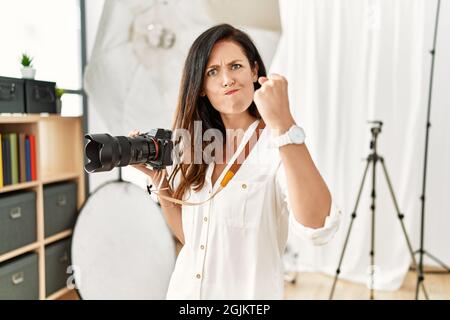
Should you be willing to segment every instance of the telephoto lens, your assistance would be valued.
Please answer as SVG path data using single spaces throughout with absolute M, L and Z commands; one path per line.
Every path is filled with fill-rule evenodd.
M 172 165 L 172 157 L 173 143 L 171 139 L 172 134 L 170 130 L 160 129 L 152 129 L 151 131 L 134 137 L 118 136 L 114 137 L 107 133 L 99 134 L 88 134 L 84 137 L 89 140 L 85 147 L 85 152 L 88 162 L 85 166 L 85 170 L 90 173 L 109 171 L 116 167 L 121 167 L 136 164 L 148 164 L 157 169 L 162 169 L 168 166 Z

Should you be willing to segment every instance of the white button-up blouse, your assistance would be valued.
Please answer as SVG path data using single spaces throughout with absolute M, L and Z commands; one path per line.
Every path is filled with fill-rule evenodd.
M 278 148 L 271 148 L 267 145 L 271 137 L 270 130 L 266 127 L 261 133 L 260 138 L 238 171 L 225 188 L 209 201 L 199 206 L 182 206 L 182 226 L 186 242 L 179 253 L 173 273 L 171 277 L 166 299 L 282 299 L 284 290 L 282 257 L 284 252 L 289 228 L 297 235 L 319 245 L 328 242 L 337 230 L 339 223 L 340 213 L 333 200 L 331 210 L 322 228 L 312 229 L 304 226 L 298 222 L 290 212 L 285 175 Z M 206 199 L 216 190 L 225 173 L 237 157 L 256 128 L 260 120 L 256 120 L 247 130 L 238 148 L 213 187 L 211 177 L 215 163 L 210 164 L 207 169 L 204 187 L 198 192 L 191 190 L 185 200 L 196 202 Z

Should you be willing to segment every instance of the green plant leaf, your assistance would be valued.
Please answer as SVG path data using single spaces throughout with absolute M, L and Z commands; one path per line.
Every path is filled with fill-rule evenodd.
M 60 88 L 55 88 L 55 93 L 57 98 L 61 98 L 61 97 L 64 93 L 64 89 Z
M 32 67 L 32 64 L 33 58 L 28 55 L 29 54 L 23 53 L 21 57 L 21 62 L 22 66 L 27 67 Z

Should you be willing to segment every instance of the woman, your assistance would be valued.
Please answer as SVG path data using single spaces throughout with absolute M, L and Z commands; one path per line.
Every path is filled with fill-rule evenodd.
M 275 74 L 267 76 L 263 62 L 255 46 L 245 33 L 225 23 L 208 29 L 194 41 L 185 63 L 181 84 L 179 99 L 172 130 L 185 129 L 191 136 L 195 136 L 194 123 L 200 121 L 202 134 L 213 128 L 218 129 L 222 135 L 224 148 L 235 152 L 213 152 L 213 161 L 193 161 L 174 164 L 169 179 L 165 178 L 162 171 L 153 171 L 141 165 L 136 167 L 150 176 L 155 184 L 160 185 L 159 200 L 167 222 L 174 234 L 184 245 L 180 252 L 171 278 L 167 295 L 167 299 L 283 299 L 283 274 L 282 257 L 286 243 L 289 223 L 294 233 L 317 244 L 325 243 L 332 237 L 338 227 L 340 215 L 332 200 L 329 190 L 315 166 L 301 137 L 301 132 L 290 112 L 286 78 Z M 256 133 L 257 128 L 264 127 L 252 149 L 235 174 L 224 188 L 217 193 L 221 182 L 248 142 Z M 186 205 L 170 201 L 169 197 L 203 204 L 197 205 Z M 184 155 L 195 154 L 194 145 L 185 144 Z M 233 130 L 241 130 L 244 135 L 232 135 Z M 203 151 L 212 142 L 202 141 Z M 297 133 L 296 138 L 292 136 L 292 132 Z M 136 135 L 138 130 L 129 134 Z

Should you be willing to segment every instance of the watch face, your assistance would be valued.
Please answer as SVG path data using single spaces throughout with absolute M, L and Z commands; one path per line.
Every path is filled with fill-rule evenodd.
M 289 137 L 290 137 L 293 143 L 300 144 L 304 142 L 304 140 L 305 136 L 303 131 L 300 127 L 296 126 L 294 128 L 293 126 L 289 133 Z

